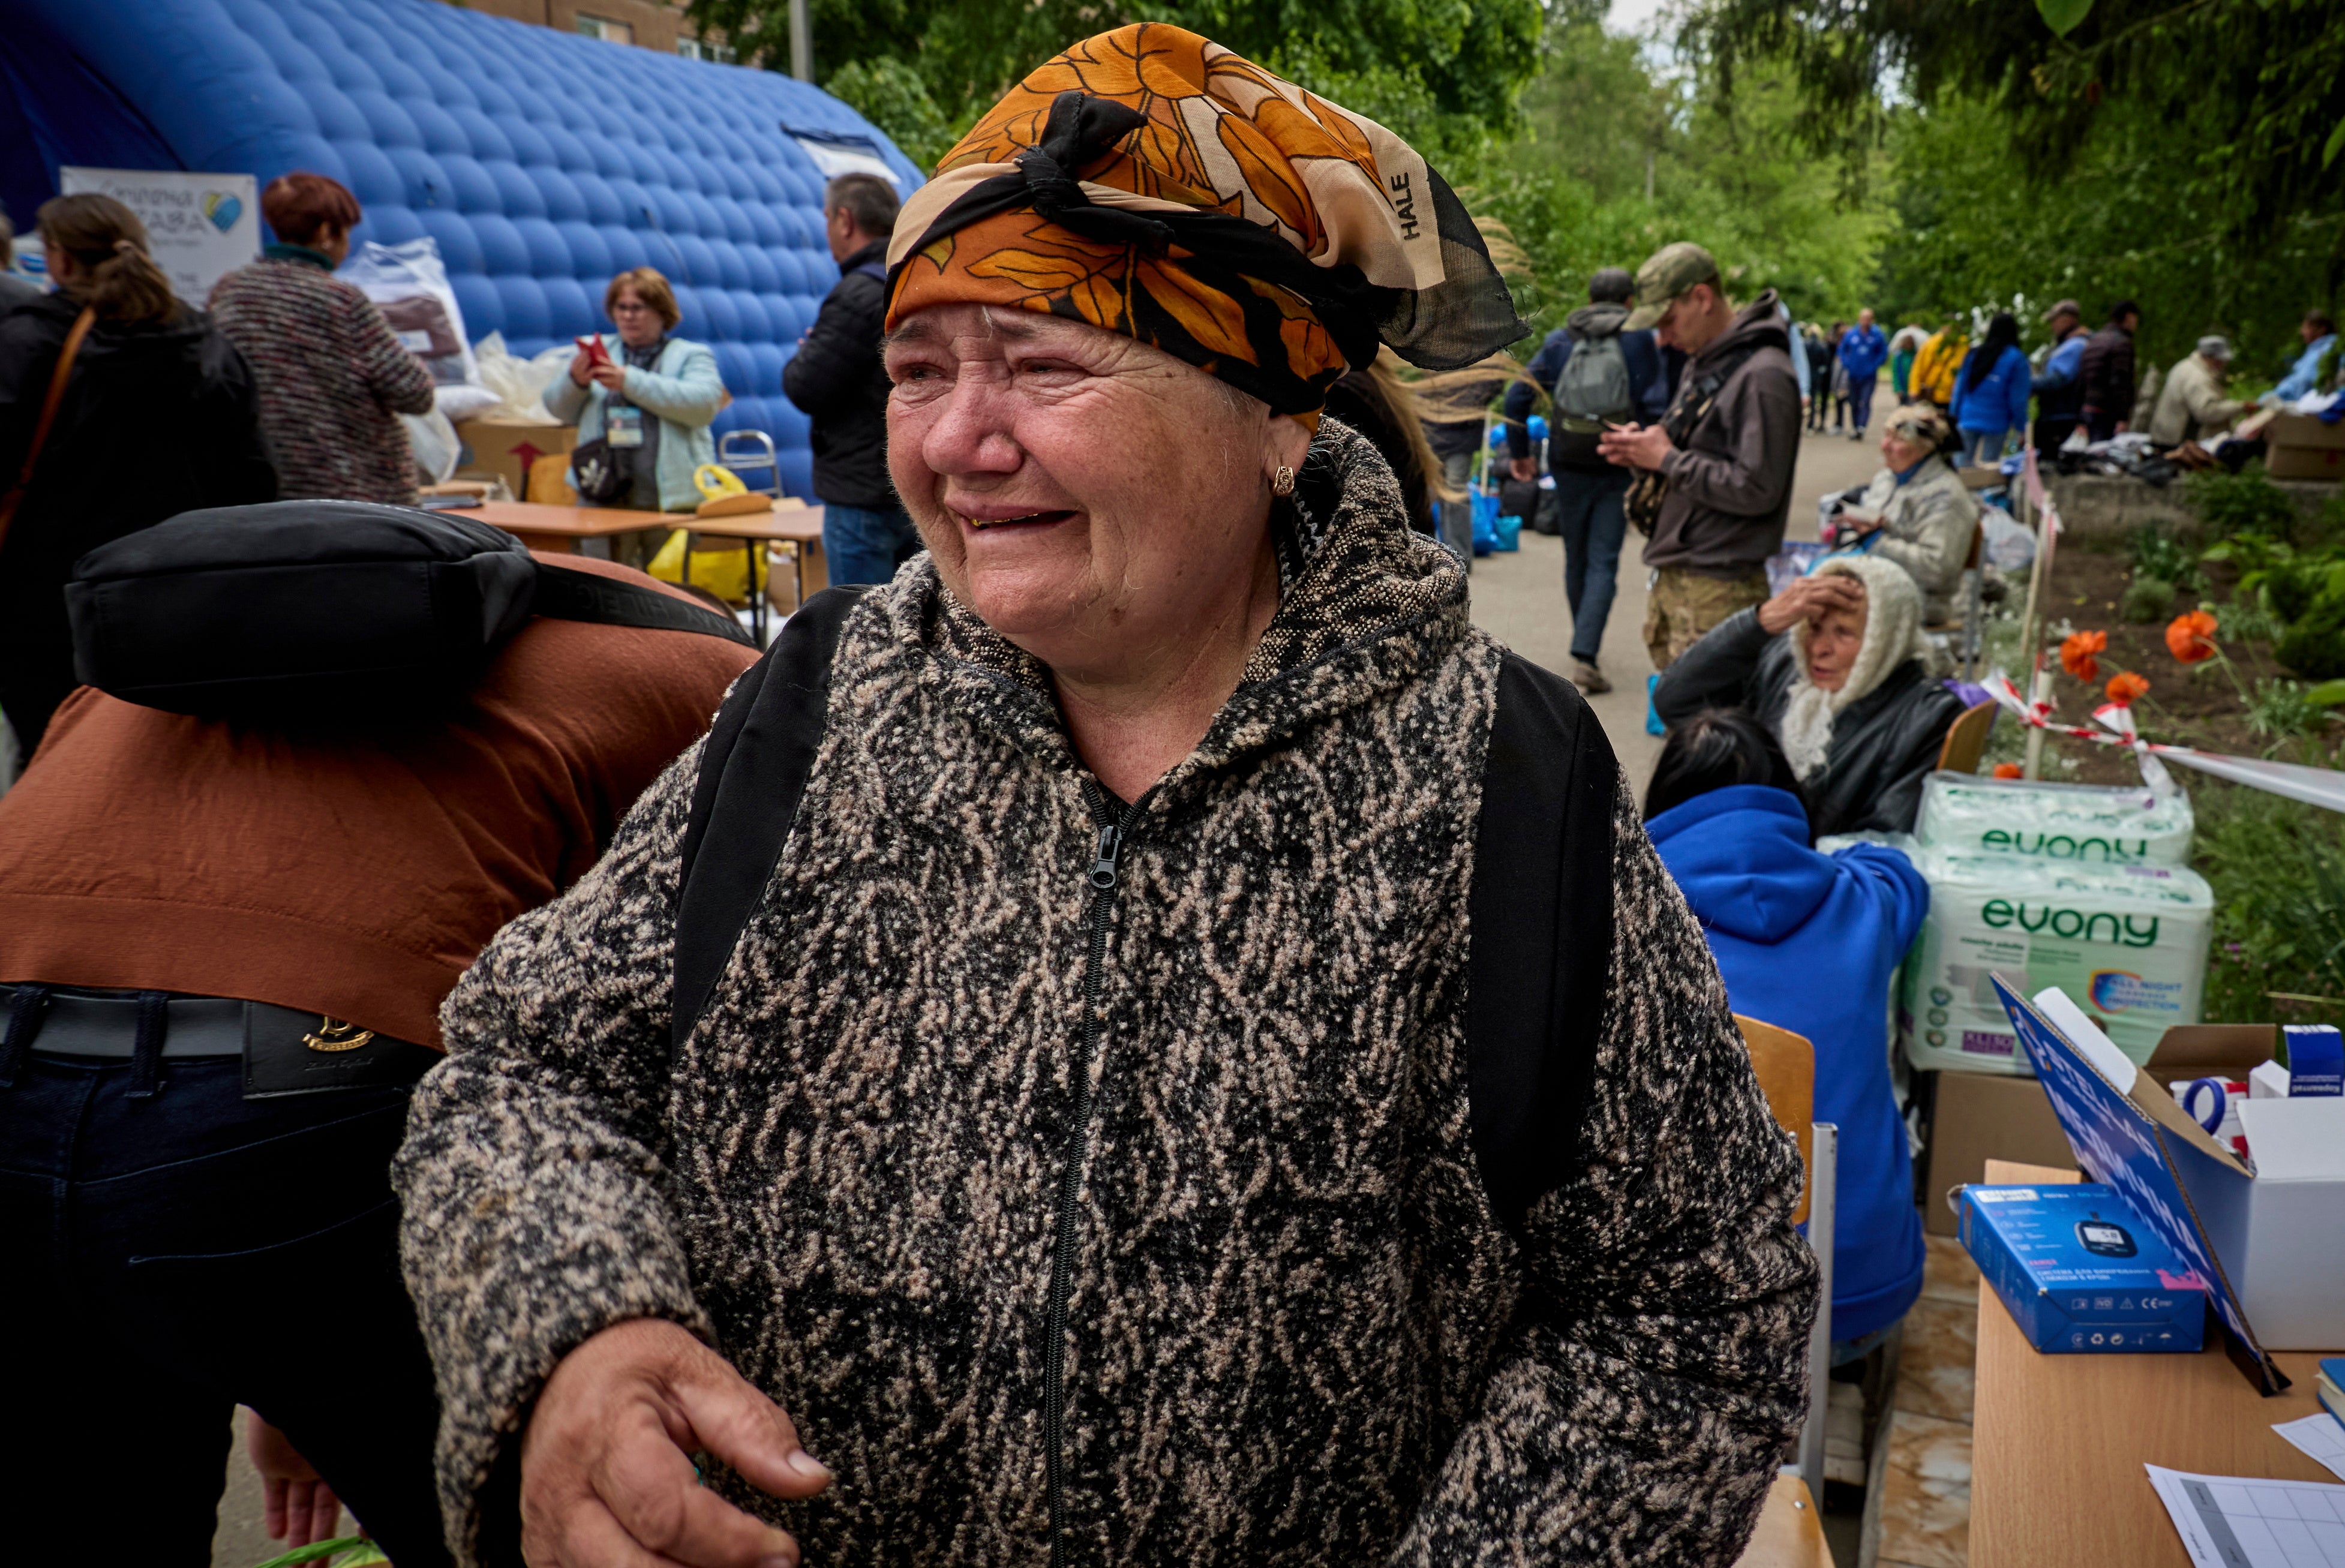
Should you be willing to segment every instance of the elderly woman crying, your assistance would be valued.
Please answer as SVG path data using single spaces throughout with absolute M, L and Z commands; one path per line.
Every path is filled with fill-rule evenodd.
M 1600 730 L 1571 688 L 1475 631 L 1456 561 L 1410 527 L 1390 470 L 1365 440 L 1319 413 L 1325 388 L 1386 345 L 1433 369 L 1472 363 L 1524 330 L 1468 217 L 1433 169 L 1387 132 L 1190 33 L 1151 23 L 1097 36 L 1041 66 L 973 128 L 898 219 L 886 318 L 891 476 L 929 548 L 885 586 L 812 601 L 573 893 L 500 936 L 447 1006 L 450 1058 L 423 1083 L 401 1164 L 407 1269 L 444 1391 L 441 1477 L 462 1552 L 542 1562 L 1315 1564 L 1488 1561 L 1731 1563 L 1796 1425 L 1817 1272 L 1791 1223 L 1799 1161 L 1761 1098 L 1701 936 L 1653 853 Z
M 1929 673 L 1934 652 L 1920 632 L 1921 594 L 1904 567 L 1874 556 L 1834 557 L 1778 594 L 1714 627 L 1662 676 L 1652 695 L 1656 711 L 1672 727 L 1706 709 L 1741 707 L 1776 734 L 1801 786 L 1815 837 L 1864 830 L 1906 832 L 1914 826 L 1923 784 L 1964 703 Z

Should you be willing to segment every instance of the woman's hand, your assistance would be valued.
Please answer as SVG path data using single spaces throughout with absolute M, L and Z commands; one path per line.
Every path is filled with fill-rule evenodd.
M 567 371 L 574 383 L 583 388 L 590 382 L 594 367 L 594 360 L 588 353 L 582 349 L 574 355 Z
M 555 1366 L 524 1434 L 522 1451 L 522 1549 L 527 1562 L 573 1568 L 633 1568 L 647 1561 L 683 1563 L 696 1568 L 795 1568 L 800 1554 L 793 1537 L 746 1514 L 701 1487 L 689 1454 L 705 1449 L 765 1492 L 786 1498 L 811 1498 L 829 1484 L 831 1473 L 801 1448 L 790 1418 L 714 1351 L 670 1321 L 639 1319 L 602 1330 Z
M 1782 632 L 1802 620 L 1812 621 L 1834 609 L 1860 610 L 1864 604 L 1862 582 L 1843 573 L 1836 573 L 1802 578 L 1758 607 L 1757 619 L 1761 630 L 1771 635 Z
M 591 373 L 592 379 L 612 392 L 622 391 L 627 367 L 605 360 L 592 367 Z
M 264 1522 L 268 1536 L 293 1549 L 335 1537 L 341 1509 L 336 1494 L 283 1434 L 254 1411 L 246 1411 L 245 1431 L 249 1458 L 264 1482 Z

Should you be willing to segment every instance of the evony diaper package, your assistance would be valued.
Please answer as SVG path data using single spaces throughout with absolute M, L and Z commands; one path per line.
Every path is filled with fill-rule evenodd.
M 2148 791 L 1994 781 L 1940 773 L 1928 783 L 1911 855 L 1931 886 L 1931 910 L 1901 975 L 1897 1015 L 1908 1058 L 1917 1068 L 2030 1072 L 1987 976 L 1998 969 L 2031 994 L 2047 986 L 2060 986 L 2136 1064 L 2145 1063 L 2168 1027 L 2198 1022 L 2214 906 L 2210 886 L 2186 865 L 2193 821 L 2188 797 Z

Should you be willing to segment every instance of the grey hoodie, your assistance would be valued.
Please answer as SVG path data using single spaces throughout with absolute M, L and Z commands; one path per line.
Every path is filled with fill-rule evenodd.
M 1799 442 L 1800 397 L 1775 292 L 1771 289 L 1737 314 L 1731 325 L 1688 362 L 1671 411 L 1705 394 L 1704 383 L 1753 344 L 1758 345 L 1718 388 L 1715 401 L 1663 464 L 1668 485 L 1659 521 L 1641 557 L 1646 566 L 1680 568 L 1708 576 L 1731 579 L 1752 575 L 1782 547 Z

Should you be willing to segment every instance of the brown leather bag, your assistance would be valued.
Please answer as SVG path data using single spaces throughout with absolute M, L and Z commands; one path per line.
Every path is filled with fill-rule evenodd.
M 60 352 L 21 470 L 13 487 L 0 500 L 0 546 L 4 546 L 13 520 L 27 491 L 40 456 L 53 427 L 78 351 L 96 319 L 94 308 L 85 307 L 72 326 Z

